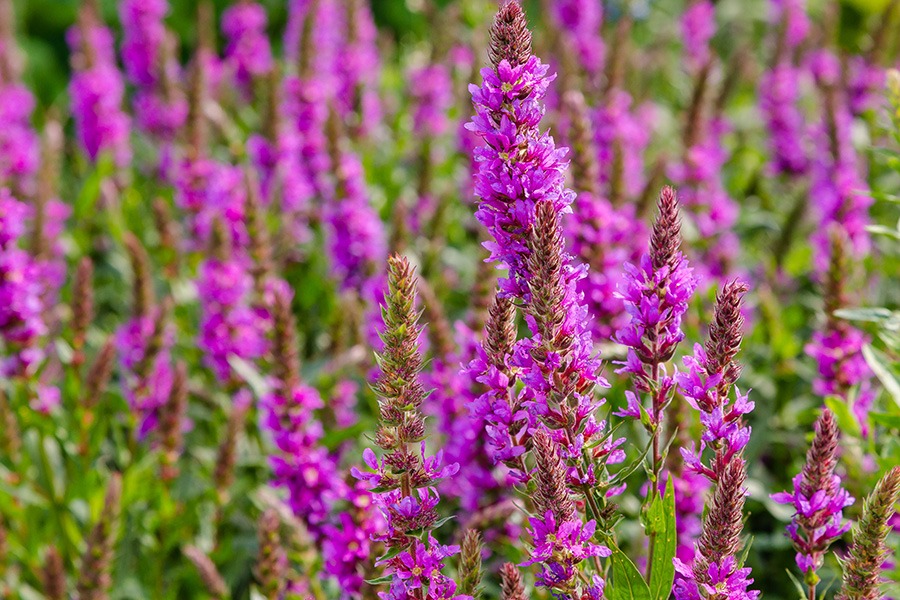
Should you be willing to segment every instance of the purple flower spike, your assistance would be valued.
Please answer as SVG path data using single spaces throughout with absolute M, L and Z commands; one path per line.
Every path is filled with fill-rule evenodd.
M 253 80 L 270 72 L 274 65 L 271 49 L 266 31 L 267 19 L 264 7 L 251 0 L 242 0 L 227 9 L 222 16 L 222 30 L 227 42 L 225 50 L 226 60 L 233 72 L 238 85 L 246 90 Z
M 851 524 L 843 522 L 842 510 L 853 504 L 854 500 L 841 485 L 841 479 L 835 472 L 839 439 L 839 432 L 833 413 L 825 408 L 815 427 L 815 435 L 802 471 L 793 478 L 794 490 L 775 494 L 771 497 L 777 502 L 793 506 L 796 512 L 787 531 L 797 552 L 796 561 L 808 584 L 814 588 L 819 579 L 815 572 L 823 565 L 825 553 L 832 542 L 849 530 Z

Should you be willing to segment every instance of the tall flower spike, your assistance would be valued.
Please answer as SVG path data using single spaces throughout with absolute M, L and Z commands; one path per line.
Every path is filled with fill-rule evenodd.
M 166 404 L 161 408 L 159 433 L 161 442 L 161 476 L 164 481 L 171 481 L 177 477 L 179 472 L 177 464 L 182 448 L 183 429 L 187 408 L 188 385 L 186 368 L 184 363 L 179 363 L 175 369 L 171 389 Z
M 698 283 L 689 264 L 680 251 L 681 240 L 679 207 L 674 189 L 664 186 L 657 202 L 658 214 L 653 227 L 648 252 L 642 255 L 639 267 L 627 264 L 624 284 L 618 294 L 623 300 L 631 321 L 617 333 L 617 340 L 628 348 L 627 356 L 618 372 L 631 374 L 637 394 L 645 393 L 650 396 L 646 427 L 652 439 L 652 474 L 655 481 L 659 480 L 663 460 L 661 441 L 661 431 L 665 410 L 674 396 L 675 382 L 666 367 L 684 336 L 680 325 Z M 616 414 L 643 421 L 641 404 L 637 395 L 627 391 L 628 408 Z
M 73 360 L 78 366 L 84 361 L 83 350 L 87 330 L 94 316 L 93 271 L 93 264 L 89 257 L 84 257 L 78 264 L 72 288 L 72 319 L 71 323 L 72 333 L 72 343 L 75 356 Z
M 112 585 L 111 572 L 118 527 L 122 486 L 121 476 L 115 472 L 110 479 L 105 497 L 103 510 L 88 538 L 85 552 L 83 556 L 76 588 L 80 600 L 107 600 Z
M 806 456 L 806 462 L 801 471 L 793 480 L 794 491 L 775 494 L 771 497 L 778 503 L 792 505 L 795 509 L 795 514 L 787 530 L 797 552 L 796 561 L 800 571 L 804 573 L 810 600 L 816 600 L 816 586 L 820 579 L 815 572 L 823 565 L 825 554 L 832 542 L 849 530 L 849 523 L 842 523 L 842 509 L 852 505 L 854 500 L 841 486 L 841 479 L 835 472 L 839 439 L 839 430 L 833 413 L 826 408 L 815 424 L 815 435 Z
M 699 345 L 695 345 L 693 356 L 685 357 L 684 361 L 687 371 L 676 374 L 675 378 L 687 402 L 699 412 L 703 431 L 699 450 L 682 448 L 681 452 L 689 469 L 715 482 L 734 456 L 740 454 L 749 441 L 750 429 L 744 424 L 743 416 L 753 410 L 755 404 L 738 391 L 734 400 L 730 401 L 730 392 L 740 373 L 740 367 L 734 360 L 740 345 L 744 320 L 741 315 L 741 304 L 743 296 L 749 289 L 745 283 L 735 280 L 725 284 L 717 297 L 714 322 L 710 325 L 709 337 L 705 349 Z M 709 466 L 702 464 L 702 453 L 707 447 L 715 450 Z
M 894 514 L 895 506 L 900 498 L 900 466 L 895 466 L 878 483 L 865 502 L 861 519 L 853 530 L 853 540 L 843 566 L 843 584 L 835 600 L 878 600 L 884 597 L 878 588 L 883 580 L 881 572 L 882 566 L 888 555 L 888 549 L 884 542 L 890 530 L 889 520 Z
M 695 556 L 691 567 L 675 558 L 676 570 L 680 576 L 676 581 L 674 591 L 675 600 L 720 600 L 724 598 L 731 600 L 755 600 L 761 592 L 746 589 L 752 582 L 749 568 L 744 568 L 738 563 L 741 546 L 741 535 L 743 524 L 743 509 L 746 492 L 743 484 L 746 476 L 744 459 L 736 455 L 724 468 L 711 500 L 708 502 L 701 535 L 695 547 Z
M 558 523 L 569 521 L 575 517 L 575 505 L 570 495 L 566 482 L 566 468 L 558 456 L 554 442 L 545 430 L 538 430 L 533 437 L 533 448 L 536 464 L 536 488 L 534 498 L 535 507 L 539 516 L 551 512 Z
M 411 266 L 405 257 L 393 254 L 388 260 L 388 287 L 382 312 L 385 328 L 381 335 L 385 350 L 375 355 L 381 373 L 373 388 L 379 398 L 381 424 L 374 442 L 386 452 L 380 462 L 371 448 L 363 452 L 364 463 L 375 473 L 365 473 L 354 467 L 352 474 L 357 478 L 376 486 L 375 501 L 386 519 L 387 531 L 379 538 L 392 552 L 378 561 L 392 577 L 391 589 L 381 597 L 385 600 L 406 599 L 412 591 L 428 586 L 428 599 L 436 600 L 454 597 L 457 584 L 442 574 L 443 560 L 458 553 L 460 547 L 440 545 L 430 534 L 437 520 L 438 493 L 435 487 L 439 480 L 457 473 L 458 465 L 441 466 L 442 453 L 425 458 L 425 426 L 420 407 L 427 395 L 420 380 L 422 360 L 418 344 L 422 329 L 418 322 L 421 313 L 415 307 L 417 283 Z
M 240 435 L 243 430 L 251 404 L 252 397 L 239 395 L 233 404 L 229 416 L 224 437 L 218 449 L 213 478 L 214 486 L 221 503 L 225 503 L 228 497 L 228 491 L 234 479 L 237 454 L 237 446 Z

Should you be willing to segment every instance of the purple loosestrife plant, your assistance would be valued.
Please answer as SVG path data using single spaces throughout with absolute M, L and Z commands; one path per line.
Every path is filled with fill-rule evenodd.
M 243 261 L 231 257 L 227 235 L 220 235 L 210 257 L 200 264 L 197 285 L 202 313 L 198 346 L 204 353 L 204 361 L 213 371 L 220 382 L 227 384 L 233 382 L 235 377 L 228 358 L 234 356 L 251 362 L 262 357 L 266 350 L 265 332 L 267 328 L 266 315 L 251 305 L 254 282 Z
M 818 362 L 818 376 L 813 383 L 813 391 L 820 396 L 835 396 L 846 402 L 853 398 L 852 409 L 864 434 L 868 433 L 868 412 L 878 393 L 872 384 L 873 374 L 862 353 L 863 346 L 870 341 L 864 333 L 834 313 L 850 304 L 846 289 L 850 274 L 847 248 L 848 244 L 846 236 L 840 226 L 834 224 L 830 229 L 831 244 L 829 269 L 825 276 L 823 295 L 825 318 L 824 326 L 814 333 L 810 342 L 805 349 L 806 353 Z
M 5 81 L 0 72 L 0 187 L 9 187 L 19 193 L 28 193 L 32 192 L 40 158 L 39 146 L 40 142 L 30 123 L 31 115 L 35 105 L 34 97 L 26 87 L 15 81 Z
M 482 70 L 483 86 L 470 86 L 477 113 L 469 127 L 487 144 L 475 150 L 479 168 L 475 189 L 481 200 L 476 215 L 495 239 L 485 245 L 491 252 L 491 259 L 510 269 L 507 278 L 501 278 L 497 304 L 514 299 L 519 301 L 532 336 L 516 342 L 513 329 L 508 339 L 488 332 L 488 342 L 499 337 L 503 355 L 490 357 L 499 377 L 479 403 L 495 402 L 488 422 L 497 440 L 511 439 L 526 423 L 550 441 L 564 465 L 565 484 L 584 496 L 588 520 L 584 524 L 560 518 L 533 523 L 532 532 L 540 546 L 553 535 L 564 533 L 568 552 L 589 545 L 588 554 L 598 557 L 590 543 L 595 534 L 608 539 L 612 509 L 606 498 L 617 490 L 605 476 L 606 465 L 624 460 L 624 452 L 618 448 L 624 439 L 615 440 L 606 433 L 606 423 L 594 417 L 602 401 L 593 397 L 596 385 L 608 385 L 599 375 L 599 360 L 594 353 L 586 307 L 577 287 L 586 269 L 572 265 L 572 258 L 564 249 L 561 217 L 570 210 L 574 194 L 564 188 L 565 150 L 556 147 L 551 137 L 538 128 L 544 110 L 541 100 L 550 81 L 547 70 L 531 52 L 531 37 L 521 5 L 511 0 L 500 8 L 491 31 L 491 68 Z M 538 584 L 566 594 L 573 593 L 574 564 L 554 566 L 547 555 L 534 559 L 546 565 Z M 524 471 L 527 438 L 508 445 L 506 458 L 518 460 Z M 514 398 L 510 387 L 503 393 L 501 383 L 510 381 L 500 367 L 512 369 L 524 385 Z M 602 570 L 596 562 L 593 582 L 585 593 L 602 593 Z M 528 473 L 517 473 L 520 480 Z
M 591 80 L 595 80 L 602 71 L 605 59 L 606 49 L 603 39 L 599 34 L 603 24 L 603 4 L 594 0 L 557 0 L 551 3 L 552 9 L 550 15 L 559 31 L 564 33 L 576 57 L 581 68 Z
M 743 457 L 743 449 L 749 439 L 750 429 L 743 424 L 742 416 L 753 409 L 753 403 L 737 392 L 735 402 L 729 402 L 730 390 L 740 375 L 741 367 L 734 359 L 740 347 L 744 322 L 741 313 L 741 301 L 748 288 L 741 282 L 733 281 L 724 285 L 717 298 L 715 313 L 705 350 L 699 345 L 695 346 L 694 356 L 684 358 L 689 372 L 676 374 L 676 381 L 689 404 L 699 411 L 703 428 L 700 451 L 681 449 L 688 469 L 710 478 L 715 486 L 712 496 L 708 498 L 700 536 L 696 543 L 691 563 L 687 564 L 676 558 L 675 564 L 678 575 L 674 591 L 675 600 L 697 600 L 702 599 L 756 600 L 760 592 L 747 590 L 752 581 L 749 570 L 739 563 L 745 496 L 746 463 Z M 708 466 L 702 463 L 703 452 L 706 447 L 714 451 Z
M 239 87 L 247 91 L 254 80 L 266 75 L 274 68 L 274 62 L 268 37 L 266 33 L 267 17 L 265 8 L 252 0 L 239 0 L 222 14 L 222 31 L 227 41 L 225 49 L 225 61 L 232 72 Z
M 750 437 L 750 428 L 743 423 L 743 416 L 753 410 L 755 404 L 736 388 L 735 399 L 730 400 L 730 393 L 740 375 L 741 367 L 734 359 L 739 349 L 743 334 L 744 319 L 741 312 L 742 297 L 749 290 L 745 283 L 735 280 L 725 284 L 717 296 L 714 321 L 710 325 L 709 336 L 705 347 L 695 344 L 693 356 L 684 357 L 686 372 L 676 373 L 675 378 L 680 390 L 691 407 L 700 412 L 700 419 L 703 430 L 699 450 L 682 448 L 681 453 L 689 469 L 705 476 L 716 483 L 722 472 L 735 456 L 740 456 Z M 709 464 L 703 464 L 703 454 L 707 448 L 714 452 Z
M 675 380 L 666 367 L 684 336 L 680 325 L 698 283 L 689 264 L 680 251 L 681 239 L 678 201 L 672 188 L 664 187 L 658 201 L 658 215 L 654 224 L 648 252 L 641 256 L 640 266 L 627 265 L 625 280 L 618 295 L 625 303 L 630 322 L 617 333 L 616 340 L 628 348 L 626 359 L 617 373 L 631 374 L 638 395 L 626 391 L 627 408 L 619 412 L 619 416 L 636 418 L 643 423 L 652 437 L 652 456 L 651 483 L 658 482 L 663 464 L 661 437 L 664 411 L 671 401 L 675 390 Z M 650 396 L 650 407 L 644 407 L 640 398 L 641 393 Z
M 697 72 L 704 68 L 711 60 L 710 41 L 716 32 L 715 13 L 715 6 L 712 0 L 692 0 L 680 19 L 681 32 L 684 43 L 688 67 L 693 72 Z
M 302 381 L 297 353 L 296 324 L 291 311 L 292 292 L 285 281 L 273 280 L 267 293 L 270 298 L 272 318 L 272 360 L 269 391 L 261 400 L 263 411 L 263 426 L 268 432 L 277 451 L 270 459 L 275 486 L 287 489 L 289 507 L 309 528 L 313 536 L 318 535 L 328 516 L 330 503 L 343 495 L 345 486 L 338 476 L 333 458 L 319 443 L 323 434 L 322 426 L 313 413 L 324 405 L 319 393 Z
M 370 203 L 363 166 L 357 154 L 347 147 L 348 142 L 344 137 L 336 114 L 332 113 L 329 122 L 329 153 L 334 176 L 333 197 L 328 199 L 323 209 L 323 217 L 326 227 L 326 247 L 330 257 L 332 274 L 343 290 L 355 292 L 362 301 L 374 304 L 383 287 L 382 267 L 387 251 L 387 241 L 383 224 Z
M 817 572 L 824 562 L 824 556 L 832 542 L 849 530 L 851 524 L 843 522 L 842 510 L 853 504 L 854 500 L 841 485 L 841 477 L 835 473 L 839 440 L 839 431 L 833 413 L 825 408 L 815 427 L 815 435 L 808 451 L 803 469 L 793 480 L 793 490 L 772 495 L 777 502 L 793 506 L 796 512 L 787 531 L 797 552 L 796 561 L 807 585 L 809 600 L 816 600 L 816 587 L 820 579 Z
M 117 166 L 121 168 L 127 166 L 131 159 L 130 134 L 130 119 L 123 109 L 125 85 L 115 57 L 112 34 L 104 25 L 90 5 L 83 5 L 78 24 L 69 30 L 67 37 L 72 56 L 74 74 L 70 82 L 71 108 L 80 142 L 90 159 L 95 162 L 103 153 L 109 153 Z
M 811 169 L 810 197 L 815 198 L 814 211 L 817 226 L 811 240 L 818 251 L 814 253 L 816 270 L 820 275 L 828 269 L 831 246 L 829 231 L 832 224 L 841 225 L 850 241 L 849 249 L 855 259 L 865 256 L 871 246 L 870 235 L 866 228 L 869 223 L 869 208 L 872 203 L 861 162 L 851 138 L 852 116 L 849 107 L 849 100 L 842 84 L 840 59 L 827 50 L 819 50 L 810 57 L 809 65 L 823 98 L 823 119 L 814 133 L 814 154 Z
M 806 134 L 806 125 L 802 114 L 798 106 L 800 81 L 802 71 L 785 61 L 776 65 L 764 75 L 760 83 L 760 107 L 765 117 L 769 135 L 769 144 L 772 155 L 769 166 L 775 174 L 802 175 L 807 172 L 809 165 Z
M 471 598 L 455 595 L 456 584 L 442 573 L 444 559 L 457 554 L 460 547 L 442 545 L 433 538 L 432 531 L 438 524 L 437 507 L 439 496 L 435 486 L 440 480 L 457 473 L 458 464 L 442 465 L 443 452 L 427 457 L 425 453 L 425 423 L 422 413 L 422 405 L 428 395 L 420 379 L 422 360 L 418 342 L 423 329 L 418 323 L 420 313 L 415 307 L 417 282 L 407 258 L 393 254 L 388 260 L 388 289 L 382 311 L 385 328 L 382 334 L 384 350 L 376 355 L 381 374 L 373 387 L 379 397 L 380 423 L 374 442 L 385 452 L 380 461 L 371 448 L 364 451 L 363 460 L 372 472 L 352 470 L 355 477 L 368 483 L 386 522 L 386 531 L 377 538 L 385 544 L 389 552 L 377 562 L 384 567 L 391 583 L 389 592 L 379 594 L 383 600 Z
M 628 319 L 623 301 L 616 292 L 624 276 L 624 264 L 638 262 L 647 234 L 644 224 L 635 218 L 633 205 L 627 204 L 617 208 L 600 194 L 601 180 L 601 161 L 597 160 L 593 129 L 583 95 L 570 90 L 563 98 L 563 106 L 569 121 L 568 138 L 573 151 L 571 170 L 573 187 L 579 193 L 573 204 L 573 213 L 566 218 L 566 234 L 570 241 L 570 252 L 582 263 L 589 266 L 584 278 L 578 282 L 578 292 L 582 294 L 592 320 L 592 333 L 596 339 L 609 339 Z
M 567 467 L 557 454 L 558 445 L 545 430 L 539 429 L 534 434 L 535 476 L 536 486 L 534 500 L 537 516 L 529 518 L 529 529 L 533 544 L 529 559 L 520 566 L 539 564 L 541 568 L 537 578 L 537 585 L 551 589 L 555 596 L 563 598 L 602 598 L 605 583 L 601 576 L 599 567 L 586 586 L 579 578 L 578 565 L 585 560 L 611 556 L 611 551 L 608 547 L 592 543 L 597 524 L 593 519 L 583 522 L 577 512 L 567 484 Z
M 596 146 L 600 165 L 600 176 L 606 195 L 615 206 L 623 210 L 629 205 L 622 200 L 637 198 L 644 190 L 646 183 L 644 156 L 651 139 L 655 117 L 652 107 L 646 104 L 635 106 L 630 93 L 614 87 L 609 92 L 604 105 L 597 109 L 593 115 Z

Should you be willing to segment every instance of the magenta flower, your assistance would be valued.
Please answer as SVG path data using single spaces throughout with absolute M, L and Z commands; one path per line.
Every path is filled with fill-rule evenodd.
M 232 70 L 239 86 L 246 90 L 254 79 L 270 72 L 274 65 L 271 49 L 266 31 L 267 19 L 264 7 L 251 0 L 242 0 L 226 9 L 222 16 L 222 32 L 226 39 L 225 58 L 226 62 Z
M 603 69 L 606 49 L 602 37 L 597 33 L 602 29 L 603 19 L 602 3 L 591 0 L 558 0 L 551 4 L 552 9 L 550 15 L 560 32 L 564 36 L 574 52 L 582 69 L 592 77 L 596 77 Z
M 29 122 L 36 102 L 29 90 L 24 86 L 0 81 L 0 182 L 8 182 L 19 192 L 31 192 L 34 185 L 34 177 L 37 171 L 40 157 L 40 140 Z
M 265 336 L 268 325 L 266 316 L 249 304 L 253 288 L 253 279 L 238 260 L 226 260 L 208 259 L 202 263 L 197 284 L 202 314 L 198 346 L 204 353 L 203 360 L 213 371 L 221 382 L 229 382 L 234 375 L 228 358 L 234 356 L 251 362 L 262 356 L 267 346 Z
M 799 175 L 805 173 L 810 165 L 807 153 L 806 124 L 798 105 L 801 71 L 787 62 L 783 62 L 764 74 L 760 84 L 760 107 L 765 117 L 770 139 L 770 147 L 772 152 L 771 167 L 775 174 Z
M 708 582 L 698 583 L 691 568 L 676 558 L 675 563 L 677 574 L 681 576 L 676 581 L 674 591 L 675 600 L 703 600 L 709 598 L 723 598 L 729 600 L 754 600 L 759 597 L 761 592 L 747 589 L 754 580 L 748 577 L 752 570 L 748 568 L 736 569 L 736 559 L 732 556 L 726 556 L 721 563 L 711 563 L 707 570 Z
M 119 4 L 119 11 L 124 37 L 122 45 L 122 58 L 129 81 L 141 89 L 154 89 L 159 82 L 159 73 L 163 58 L 162 52 L 166 36 L 166 29 L 163 21 L 169 10 L 168 0 L 125 0 Z
M 694 0 L 682 15 L 680 20 L 681 32 L 685 47 L 689 68 L 693 71 L 698 71 L 702 68 L 711 60 L 710 41 L 716 31 L 715 14 L 715 6 L 711 0 Z

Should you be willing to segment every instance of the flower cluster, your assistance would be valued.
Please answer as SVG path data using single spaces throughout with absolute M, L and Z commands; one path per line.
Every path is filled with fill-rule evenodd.
M 377 355 L 381 373 L 373 388 L 379 397 L 380 423 L 374 442 L 386 452 L 380 462 L 372 449 L 366 449 L 363 458 L 371 473 L 354 468 L 352 472 L 357 479 L 367 482 L 386 521 L 386 531 L 377 537 L 391 552 L 378 561 L 392 577 L 389 592 L 380 595 L 385 600 L 406 599 L 412 591 L 427 588 L 426 599 L 469 598 L 455 595 L 457 585 L 442 573 L 442 560 L 459 552 L 459 547 L 439 545 L 430 534 L 438 519 L 436 508 L 439 498 L 435 485 L 442 479 L 454 475 L 459 468 L 457 464 L 444 465 L 442 452 L 427 458 L 425 450 L 425 422 L 420 409 L 427 396 L 419 375 L 422 365 L 419 343 L 422 328 L 418 323 L 420 314 L 415 307 L 417 282 L 407 258 L 396 255 L 389 257 L 388 287 L 382 312 L 385 328 L 382 334 L 384 350 Z M 429 532 L 427 545 L 414 532 Z
M 6 346 L 6 351 L 0 362 L 0 372 L 4 377 L 23 376 L 29 377 L 35 374 L 46 356 L 39 339 L 49 331 L 45 318 L 47 307 L 44 302 L 45 282 L 39 262 L 20 246 L 26 231 L 26 224 L 32 215 L 30 207 L 12 197 L 8 189 L 0 187 L 0 334 Z
M 796 561 L 808 584 L 814 588 L 818 579 L 816 572 L 824 563 L 824 555 L 831 543 L 851 528 L 849 523 L 843 523 L 842 510 L 853 504 L 854 500 L 841 485 L 841 477 L 835 473 L 839 433 L 833 413 L 825 408 L 815 427 L 815 435 L 802 470 L 793 480 L 793 491 L 775 494 L 771 497 L 777 502 L 795 507 L 795 514 L 787 530 L 797 552 Z
M 89 5 L 85 5 L 82 9 L 78 26 L 68 31 L 68 42 L 73 54 L 74 73 L 70 86 L 73 114 L 79 139 L 91 160 L 97 160 L 102 153 L 109 153 L 119 167 L 124 167 L 131 159 L 130 140 L 130 118 L 123 110 L 125 84 L 116 62 L 112 33 L 102 23 Z
M 252 0 L 242 0 L 226 10 L 222 16 L 222 30 L 227 42 L 225 49 L 225 58 L 239 86 L 246 88 L 256 79 L 267 74 L 275 66 L 266 30 L 267 18 L 265 9 Z

